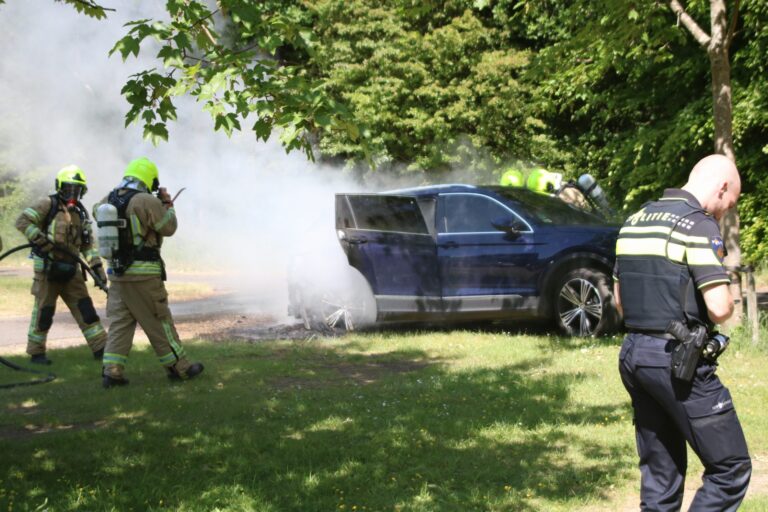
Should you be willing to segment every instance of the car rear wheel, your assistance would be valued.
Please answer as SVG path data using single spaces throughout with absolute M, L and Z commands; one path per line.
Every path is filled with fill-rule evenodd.
M 559 329 L 566 335 L 583 337 L 596 336 L 608 333 L 617 327 L 617 313 L 608 277 L 602 272 L 590 269 L 580 268 L 566 273 L 557 284 L 554 291 L 554 314 Z

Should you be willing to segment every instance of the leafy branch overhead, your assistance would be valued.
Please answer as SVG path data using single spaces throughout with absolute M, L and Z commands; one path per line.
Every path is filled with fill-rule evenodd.
M 323 131 L 341 130 L 355 140 L 359 134 L 346 108 L 328 95 L 322 82 L 311 78 L 304 66 L 281 57 L 290 54 L 312 55 L 315 43 L 311 31 L 302 24 L 302 11 L 285 8 L 282 2 L 220 1 L 218 10 L 210 10 L 205 3 L 194 0 L 169 0 L 166 5 L 170 22 L 143 19 L 128 23 L 129 32 L 115 44 L 110 53 L 119 53 L 124 60 L 149 47 L 159 48 L 156 55 L 163 64 L 163 69 L 149 69 L 131 76 L 122 91 L 130 105 L 125 124 L 140 122 L 144 125 L 144 136 L 155 143 L 168 138 L 167 121 L 176 119 L 175 98 L 187 95 L 194 97 L 213 118 L 215 130 L 222 130 L 229 135 L 247 121 L 259 140 L 267 140 L 276 128 L 280 130 L 280 139 L 286 150 L 301 149 L 311 158 L 313 140 Z

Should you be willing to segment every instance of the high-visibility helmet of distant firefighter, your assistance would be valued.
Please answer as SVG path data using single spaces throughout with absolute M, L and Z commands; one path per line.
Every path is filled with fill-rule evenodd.
M 148 190 L 153 192 L 157 190 L 159 186 L 159 175 L 157 167 L 153 162 L 146 158 L 142 157 L 131 161 L 126 168 L 124 173 L 124 177 L 132 177 L 139 180 L 146 186 Z
M 74 204 L 87 192 L 87 181 L 84 173 L 81 168 L 75 165 L 68 165 L 60 170 L 57 174 L 55 182 L 55 188 L 57 193 L 65 200 Z
M 526 184 L 527 188 L 533 191 L 546 194 L 556 192 L 561 187 L 562 181 L 562 174 L 547 171 L 539 168 L 532 171 L 529 175 Z
M 510 168 L 501 175 L 500 181 L 500 185 L 505 186 L 518 187 L 522 187 L 524 184 L 524 180 L 523 173 L 519 170 L 514 168 Z

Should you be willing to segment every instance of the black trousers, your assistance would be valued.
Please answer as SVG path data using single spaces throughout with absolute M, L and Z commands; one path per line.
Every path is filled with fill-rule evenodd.
M 680 381 L 671 376 L 671 351 L 674 342 L 641 334 L 631 333 L 625 339 L 619 355 L 619 369 L 623 383 L 632 400 L 638 454 L 640 459 L 641 481 L 641 511 L 676 511 L 681 509 L 687 463 L 686 441 L 704 465 L 703 484 L 694 497 L 690 510 L 719 512 L 736 510 L 746 494 L 751 474 L 751 463 L 744 435 L 729 392 L 715 374 L 716 364 L 701 362 L 691 383 Z

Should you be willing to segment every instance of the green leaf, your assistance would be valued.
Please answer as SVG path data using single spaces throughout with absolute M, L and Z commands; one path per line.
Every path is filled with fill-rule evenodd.
M 258 139 L 265 141 L 267 141 L 271 134 L 272 126 L 270 122 L 265 119 L 261 118 L 254 123 L 252 129 L 255 133 Z
M 109 52 L 108 55 L 111 56 L 114 52 L 119 51 L 124 62 L 128 57 L 131 54 L 138 56 L 140 49 L 139 40 L 129 35 L 124 37 L 117 42 Z

